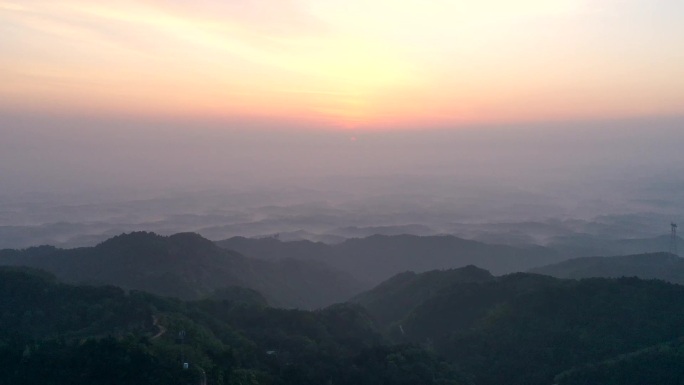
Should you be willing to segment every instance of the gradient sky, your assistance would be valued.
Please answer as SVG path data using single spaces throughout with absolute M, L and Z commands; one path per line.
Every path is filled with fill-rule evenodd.
M 481 0 L 477 1 L 359 0 L 117 0 L 0 0 L 0 110 L 22 113 L 139 117 L 174 116 L 189 118 L 280 120 L 324 127 L 352 128 L 453 126 L 476 123 L 618 119 L 634 117 L 681 116 L 684 109 L 684 3 L 680 0 Z

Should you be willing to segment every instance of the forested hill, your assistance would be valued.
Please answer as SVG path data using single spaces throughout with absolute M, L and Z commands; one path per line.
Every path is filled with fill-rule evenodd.
M 521 271 L 559 261 L 562 257 L 559 253 L 551 249 L 539 246 L 516 247 L 503 245 L 492 245 L 451 236 L 425 236 L 403 235 L 393 236 L 375 235 L 364 238 L 347 240 L 339 244 L 331 245 L 306 241 L 283 242 L 273 238 L 252 239 L 237 237 L 217 242 L 218 245 L 241 253 L 248 256 L 268 260 L 275 260 L 286 258 L 324 262 L 338 269 L 349 273 L 372 286 L 377 284 L 398 273 L 406 271 L 422 272 L 437 269 L 446 269 L 474 265 L 484 268 L 495 274 L 502 274 Z
M 660 279 L 670 282 L 684 284 L 684 259 L 668 253 L 649 253 L 633 255 L 608 257 L 589 257 L 573 259 L 554 264 L 532 269 L 530 272 L 548 275 L 560 278 L 571 278 L 575 279 L 595 277 L 605 277 L 612 278 L 633 276 L 645 279 Z
M 398 384 L 455 385 L 462 384 L 563 385 L 586 384 L 681 384 L 684 374 L 679 363 L 684 354 L 684 286 L 638 278 L 565 280 L 522 272 L 497 278 L 471 265 L 463 269 L 419 274 L 403 273 L 361 297 L 368 309 L 356 304 L 341 304 L 317 311 L 286 310 L 266 307 L 257 293 L 236 289 L 220 293 L 226 300 L 209 299 L 187 302 L 111 287 L 73 286 L 61 283 L 45 273 L 14 267 L 0 268 L 0 360 L 0 384 L 133 384 L 162 383 L 172 385 L 199 384 L 205 375 L 209 384 L 224 385 L 253 384 L 322 384 L 353 385 Z M 405 311 L 385 314 L 386 322 L 379 325 L 373 320 L 380 310 L 374 307 L 406 306 Z
M 663 343 L 596 363 L 587 364 L 564 372 L 556 376 L 554 383 L 560 385 L 632 385 L 655 384 L 680 384 L 684 376 L 684 339 L 680 339 L 674 341 Z
M 489 272 L 471 265 L 462 268 L 446 270 L 435 270 L 419 274 L 412 272 L 400 273 L 372 289 L 353 298 L 351 302 L 357 303 L 368 309 L 371 314 L 382 326 L 386 326 L 395 321 L 400 320 L 409 314 L 417 307 L 445 288 L 457 283 L 466 282 L 483 282 L 496 279 Z
M 0 385 L 70 384 L 75 385 L 145 384 L 183 385 L 190 384 L 235 385 L 255 384 L 290 385 L 313 384 L 362 385 L 390 384 L 463 385 L 470 383 L 450 364 L 417 346 L 390 346 L 377 331 L 368 315 L 359 306 L 339 305 L 315 312 L 267 308 L 258 302 L 209 300 L 185 302 L 133 291 L 129 293 L 114 287 L 73 286 L 59 283 L 42 272 L 5 267 L 0 269 L 0 365 Z
M 25 250 L 0 250 L 0 265 L 11 265 L 35 267 L 47 270 L 66 282 L 82 283 L 112 284 L 123 288 L 142 290 L 157 294 L 187 299 L 196 299 L 211 295 L 215 290 L 233 286 L 240 286 L 253 289 L 262 293 L 272 305 L 285 307 L 316 308 L 346 300 L 361 290 L 360 284 L 350 276 L 317 262 L 288 259 L 270 261 L 248 258 L 234 251 L 224 249 L 194 233 L 183 233 L 166 237 L 146 232 L 135 232 L 114 237 L 94 247 L 71 249 L 59 249 L 47 246 L 30 248 Z
M 395 277 L 370 292 L 356 297 L 373 316 L 381 320 L 387 334 L 396 342 L 420 344 L 434 350 L 468 373 L 476 384 L 549 385 L 559 374 L 565 383 L 581 383 L 582 375 L 615 380 L 620 374 L 606 375 L 605 368 L 618 368 L 630 373 L 628 363 L 636 364 L 640 358 L 653 361 L 663 357 L 663 363 L 657 366 L 658 378 L 670 378 L 658 384 L 678 384 L 684 380 L 684 372 L 665 363 L 672 362 L 682 355 L 679 339 L 684 337 L 684 287 L 660 281 L 645 281 L 636 278 L 565 280 L 540 275 L 521 273 L 489 278 L 478 273 L 465 280 L 454 272 L 429 272 L 419 275 L 403 274 Z M 652 349 L 626 360 L 623 355 L 639 353 L 645 349 Z M 657 346 L 671 343 L 676 345 L 661 349 Z M 605 366 L 593 369 L 590 365 L 600 363 Z M 423 298 L 419 304 L 415 305 L 415 298 Z M 417 289 L 413 296 L 409 286 Z M 597 381 L 584 384 L 598 384 L 603 382 Z M 610 364 L 618 359 L 620 364 Z

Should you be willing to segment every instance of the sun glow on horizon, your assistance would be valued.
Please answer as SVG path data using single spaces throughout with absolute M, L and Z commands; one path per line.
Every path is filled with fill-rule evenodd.
M 684 57 L 673 48 L 684 39 L 684 28 L 670 15 L 678 5 L 650 5 L 641 0 L 625 5 L 612 0 L 589 2 L 573 0 L 511 2 L 498 0 L 427 3 L 411 0 L 399 3 L 386 0 L 360 1 L 249 0 L 239 4 L 209 0 L 199 5 L 159 0 L 109 2 L 70 0 L 57 3 L 42 0 L 0 1 L 0 82 L 0 108 L 108 113 L 226 117 L 245 116 L 313 121 L 341 128 L 385 126 L 402 122 L 460 123 L 598 117 L 675 113 L 684 110 Z M 662 19 L 658 26 L 641 16 L 645 6 Z

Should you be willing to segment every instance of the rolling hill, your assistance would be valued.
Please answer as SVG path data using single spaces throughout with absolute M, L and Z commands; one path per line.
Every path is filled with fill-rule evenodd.
M 336 271 L 321 263 L 286 258 L 276 261 L 268 261 L 248 258 L 234 251 L 224 249 L 194 233 L 182 233 L 166 237 L 146 232 L 135 232 L 114 237 L 94 247 L 71 249 L 61 249 L 45 246 L 19 250 L 0 250 L 0 264 L 27 266 L 47 270 L 66 282 L 116 285 L 126 289 L 142 290 L 157 294 L 187 299 L 196 299 L 211 295 L 215 290 L 233 286 L 245 287 L 261 292 L 272 305 L 285 307 L 316 308 L 343 301 L 360 291 L 361 286 L 349 275 Z
M 572 259 L 554 264 L 531 269 L 529 272 L 553 276 L 559 278 L 567 278 L 576 279 L 598 277 L 616 278 L 621 277 L 638 277 L 644 279 L 659 279 L 675 283 L 684 284 L 684 259 L 668 253 L 649 253 L 643 254 L 608 257 L 588 257 Z
M 556 250 L 563 254 L 572 258 L 600 256 L 634 255 L 661 252 L 668 252 L 670 245 L 670 236 L 666 235 L 648 238 L 620 239 L 614 239 L 588 234 L 576 234 L 560 236 L 551 239 L 547 246 Z M 684 241 L 678 237 L 677 242 L 680 251 L 684 246 Z
M 222 300 L 181 301 L 113 287 L 76 286 L 61 283 L 46 273 L 29 269 L 0 267 L 0 366 L 0 384 L 26 385 L 41 384 L 154 384 L 182 385 L 207 383 L 218 385 L 265 384 L 291 385 L 332 383 L 340 385 L 363 385 L 386 384 L 467 385 L 455 368 L 434 354 L 414 346 L 392 346 L 379 334 L 366 312 L 359 306 L 343 304 L 316 311 L 287 310 L 265 307 L 258 302 Z
M 558 377 L 565 383 L 581 383 L 584 373 L 598 378 L 621 378 L 619 374 L 606 375 L 605 369 L 615 368 L 629 374 L 631 360 L 624 360 L 624 356 L 660 345 L 673 343 L 684 337 L 684 287 L 660 281 L 633 278 L 568 280 L 527 273 L 518 273 L 497 277 L 490 277 L 472 266 L 462 270 L 431 272 L 415 275 L 405 273 L 394 277 L 374 289 L 354 298 L 379 320 L 386 334 L 396 342 L 418 344 L 436 352 L 470 375 L 474 384 L 491 385 L 504 383 L 525 385 L 550 384 Z M 671 363 L 680 356 L 679 350 L 673 348 L 665 352 L 656 349 L 640 356 L 645 360 L 662 359 Z M 659 364 L 659 379 L 670 377 L 674 380 L 659 383 L 675 384 L 684 377 L 678 367 Z M 604 365 L 595 370 L 590 366 L 598 363 Z M 631 357 L 636 366 L 640 357 Z
M 217 242 L 219 246 L 234 250 L 248 256 L 268 260 L 277 260 L 285 258 L 323 262 L 337 269 L 351 274 L 371 287 L 396 274 L 406 271 L 423 272 L 436 269 L 447 269 L 475 265 L 489 270 L 496 274 L 524 271 L 530 268 L 547 264 L 561 260 L 560 255 L 554 250 L 539 246 L 519 246 L 495 245 L 467 240 L 452 236 L 429 236 L 399 235 L 395 236 L 376 235 L 365 238 L 349 239 L 339 244 L 331 245 L 306 241 L 284 242 L 274 238 L 254 239 L 237 237 Z
M 351 302 L 360 304 L 365 307 L 381 326 L 387 327 L 394 321 L 401 320 L 421 304 L 434 296 L 441 290 L 454 284 L 462 282 L 483 282 L 495 279 L 489 272 L 471 265 L 462 268 L 446 270 L 435 270 L 419 274 L 412 272 L 400 273 L 372 289 L 352 298 Z

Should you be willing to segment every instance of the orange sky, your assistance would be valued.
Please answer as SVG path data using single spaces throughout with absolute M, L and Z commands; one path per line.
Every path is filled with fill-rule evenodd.
M 521 0 L 513 2 L 505 0 L 459 1 L 261 0 L 184 2 L 179 0 L 108 1 L 94 0 L 0 0 L 0 109 L 43 112 L 222 118 L 234 116 L 314 122 L 323 127 L 405 127 L 442 126 L 477 123 L 618 118 L 637 116 L 679 115 L 684 111 L 684 4 L 679 1 L 613 0 Z

